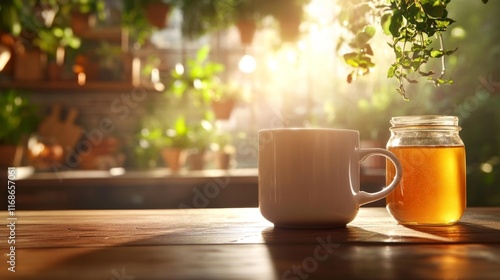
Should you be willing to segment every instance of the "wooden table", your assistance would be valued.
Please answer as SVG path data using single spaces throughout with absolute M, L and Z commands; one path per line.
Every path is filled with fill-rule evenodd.
M 361 208 L 357 218 L 345 228 L 329 229 L 290 230 L 275 228 L 261 216 L 258 208 L 229 208 L 225 209 L 119 210 L 23 211 L 16 211 L 9 221 L 6 212 L 1 212 L 4 223 L 15 222 L 15 273 L 9 271 L 7 240 L 10 233 L 8 225 L 1 228 L 1 249 L 3 257 L 0 273 L 0 279 L 112 279 L 116 280 L 149 279 L 344 279 L 360 278 L 427 279 L 478 279 L 483 278 L 500 279 L 500 208 L 468 208 L 460 223 L 454 226 L 409 228 L 396 224 L 383 208 Z

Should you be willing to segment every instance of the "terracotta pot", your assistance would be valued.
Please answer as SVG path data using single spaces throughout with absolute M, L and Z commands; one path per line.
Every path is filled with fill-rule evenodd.
M 23 155 L 23 150 L 22 146 L 16 145 L 0 145 L 0 154 L 2 155 L 0 158 L 0 167 L 4 168 L 5 167 L 18 167 L 21 165 L 22 153 Z
M 46 68 L 46 62 L 47 60 L 46 55 L 39 50 L 31 50 L 20 53 L 17 53 L 15 57 L 14 66 L 14 76 L 15 80 L 22 81 L 40 81 L 44 79 L 45 75 L 44 71 Z
M 226 100 L 222 101 L 213 101 L 212 104 L 212 108 L 214 112 L 216 119 L 222 120 L 226 120 L 230 118 L 233 109 L 235 104 L 235 100 Z
M 161 29 L 166 27 L 167 23 L 168 14 L 170 10 L 170 5 L 167 4 L 162 2 L 155 2 L 148 4 L 146 7 L 146 13 L 148 20 L 151 25 Z
M 72 30 L 75 35 L 79 35 L 83 34 L 87 32 L 95 26 L 96 18 L 95 14 L 89 13 L 82 13 L 77 11 L 73 11 L 71 14 L 71 26 Z
M 203 170 L 205 165 L 205 150 L 198 150 L 194 151 L 191 151 L 188 155 L 186 159 L 186 163 L 188 166 L 189 170 Z
M 175 172 L 179 171 L 184 164 L 185 162 L 185 153 L 184 149 L 176 148 L 166 148 L 161 150 L 161 155 L 164 161 L 168 168 L 169 168 L 173 171 L 171 172 Z
M 256 31 L 256 26 L 255 22 L 251 21 L 242 20 L 237 23 L 237 27 L 239 31 L 240 35 L 240 40 L 243 45 L 251 45 Z
M 228 153 L 221 151 L 219 151 L 215 153 L 215 167 L 218 169 L 226 170 L 230 168 L 231 166 L 231 161 L 232 155 Z

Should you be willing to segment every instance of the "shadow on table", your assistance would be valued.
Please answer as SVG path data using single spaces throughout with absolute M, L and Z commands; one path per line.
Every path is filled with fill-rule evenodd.
M 405 226 L 405 227 L 414 231 L 441 237 L 448 239 L 451 243 L 500 243 L 500 225 L 496 225 L 496 227 L 491 227 L 465 222 L 461 222 L 450 226 Z
M 194 239 L 187 238 L 184 242 L 169 242 L 177 238 L 176 233 L 170 232 L 115 246 L 90 248 L 79 248 L 37 274 L 37 279 L 113 279 L 118 280 L 127 279 L 272 279 L 274 274 L 276 279 L 282 279 L 282 274 L 291 269 L 290 280 L 296 273 L 294 264 L 302 265 L 304 262 L 306 274 L 310 269 L 309 265 L 324 269 L 324 278 L 331 279 L 330 275 L 349 276 L 338 272 L 347 266 L 351 267 L 346 273 L 361 265 L 359 262 L 353 263 L 343 259 L 343 254 L 365 254 L 365 245 L 354 246 L 348 245 L 364 236 L 379 235 L 357 227 L 350 226 L 342 228 L 330 229 L 292 230 L 271 227 L 265 228 L 254 227 L 247 235 L 260 238 L 252 238 L 248 241 L 234 240 L 231 231 L 220 237 L 223 242 L 215 242 L 211 233 L 197 228 L 198 242 L 192 243 Z M 241 235 L 240 228 L 232 228 L 236 235 Z M 72 249 L 62 248 L 60 254 Z M 382 235 L 377 239 L 385 239 Z M 57 251 L 51 250 L 51 255 Z M 199 240 L 205 240 L 201 244 Z
M 496 271 L 498 259 L 483 259 L 479 257 L 469 258 L 469 256 L 491 256 L 488 245 L 480 244 L 463 244 L 467 238 L 478 240 L 482 238 L 481 243 L 488 242 L 498 242 L 500 238 L 500 230 L 465 223 L 461 223 L 450 227 L 405 228 L 421 233 L 416 235 L 397 238 L 393 236 L 371 231 L 363 228 L 348 226 L 344 228 L 328 229 L 286 229 L 274 227 L 265 228 L 261 233 L 269 253 L 269 261 L 273 265 L 275 279 L 392 279 L 469 278 L 474 278 L 474 272 L 479 268 L 486 272 Z M 438 236 L 445 240 L 457 240 L 459 244 L 450 247 L 457 242 L 440 242 L 435 238 L 426 238 L 429 236 Z M 482 239 L 484 234 L 491 235 L 491 239 Z

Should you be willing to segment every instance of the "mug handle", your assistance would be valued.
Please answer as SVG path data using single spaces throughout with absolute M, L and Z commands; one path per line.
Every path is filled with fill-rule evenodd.
M 369 193 L 361 191 L 355 194 L 355 198 L 360 206 L 383 198 L 390 194 L 395 188 L 399 183 L 402 177 L 402 167 L 397 157 L 391 152 L 385 149 L 379 148 L 365 148 L 356 150 L 357 156 L 359 160 L 357 165 L 351 165 L 351 168 L 355 167 L 359 169 L 359 163 L 369 156 L 375 156 L 373 155 L 383 156 L 389 159 L 396 168 L 396 173 L 394 178 L 391 183 L 380 191 L 373 193 Z

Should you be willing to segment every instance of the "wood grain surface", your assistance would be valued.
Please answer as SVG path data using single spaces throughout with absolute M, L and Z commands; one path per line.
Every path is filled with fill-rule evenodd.
M 457 225 L 445 227 L 421 227 L 409 228 L 396 224 L 383 208 L 361 208 L 357 218 L 345 228 L 296 230 L 275 228 L 261 216 L 257 208 L 230 208 L 226 209 L 122 210 L 40 211 L 16 211 L 16 273 L 8 271 L 5 261 L 0 271 L 0 279 L 284 279 L 381 279 L 425 279 L 500 279 L 500 208 L 468 208 L 462 220 Z M 8 231 L 4 225 L 1 230 L 1 249 L 4 256 L 9 252 L 5 241 Z M 6 212 L 2 212 L 3 220 L 7 221 Z

